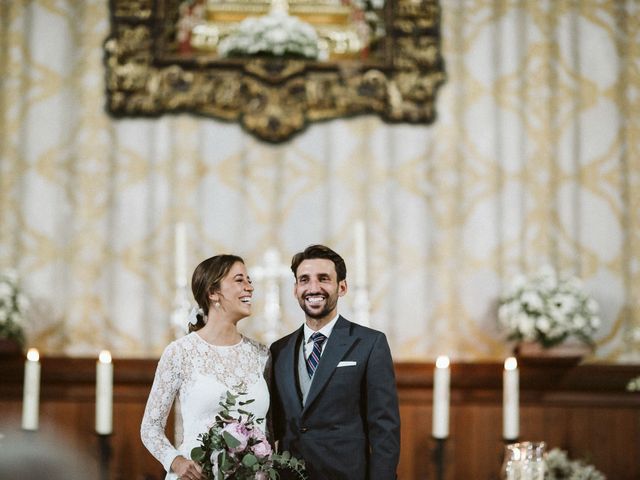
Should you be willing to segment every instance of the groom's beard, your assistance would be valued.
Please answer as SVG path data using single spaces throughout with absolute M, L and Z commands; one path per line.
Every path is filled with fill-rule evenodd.
M 307 305 L 304 297 L 299 299 L 299 304 L 302 309 L 305 313 L 307 317 L 314 319 L 318 319 L 323 318 L 330 314 L 337 306 L 338 296 L 336 291 L 336 295 L 329 295 L 325 297 L 325 303 L 324 307 L 320 310 L 313 310 Z

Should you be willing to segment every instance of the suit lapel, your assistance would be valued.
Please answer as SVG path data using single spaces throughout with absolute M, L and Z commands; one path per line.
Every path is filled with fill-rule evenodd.
M 339 317 L 327 343 L 313 378 L 303 411 L 306 411 L 326 385 L 338 364 L 350 349 L 357 339 L 350 335 L 349 323 L 343 318 Z
M 281 354 L 283 361 L 276 375 L 284 379 L 285 391 L 287 396 L 287 400 L 286 404 L 297 408 L 301 408 L 301 397 L 298 390 L 297 369 L 297 345 L 299 345 L 303 336 L 303 328 L 301 327 L 296 334 L 292 335 L 283 348 Z

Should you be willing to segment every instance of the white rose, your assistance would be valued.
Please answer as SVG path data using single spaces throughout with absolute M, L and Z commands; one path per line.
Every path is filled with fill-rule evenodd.
M 548 314 L 553 321 L 555 323 L 559 325 L 565 325 L 568 323 L 567 320 L 567 316 L 563 311 L 558 308 L 554 306 L 551 306 L 549 310 Z
M 527 305 L 528 310 L 539 311 L 543 310 L 544 303 L 542 299 L 538 293 L 534 291 L 525 291 L 521 298 L 522 303 Z
M 586 309 L 587 309 L 589 313 L 596 314 L 598 313 L 599 309 L 598 303 L 593 299 L 589 298 L 586 303 Z
M 585 318 L 581 315 L 577 315 L 573 317 L 573 326 L 576 331 L 581 331 L 587 324 L 587 322 Z
M 13 294 L 13 288 L 7 283 L 4 282 L 0 283 L 0 299 L 6 300 L 10 299 Z
M 280 23 L 278 18 L 271 16 L 264 16 L 266 17 L 261 17 L 260 20 L 261 24 L 266 28 L 272 28 L 276 26 Z
M 499 307 L 498 312 L 498 318 L 501 325 L 506 326 L 508 323 L 511 317 L 511 313 L 512 309 L 510 305 L 511 304 L 503 304 Z
M 6 269 L 8 270 L 4 270 L 0 276 L 5 278 L 11 285 L 16 284 L 18 280 L 18 277 L 17 272 L 13 269 Z
M 287 33 L 284 29 L 280 28 L 275 29 L 270 31 L 265 35 L 265 39 L 270 42 L 275 43 L 281 43 L 287 41 Z
M 547 333 L 551 327 L 551 323 L 549 319 L 547 317 L 541 316 L 536 321 L 536 328 L 540 331 L 545 334 L 547 334 Z
M 546 271 L 542 273 L 538 279 L 538 283 L 541 290 L 544 291 L 550 292 L 556 289 L 558 285 L 558 281 L 555 272 L 551 271 Z
M 566 330 L 560 326 L 557 326 L 557 325 L 552 327 L 549 331 L 546 337 L 551 338 L 551 339 L 560 337 L 566 333 Z
M 552 297 L 551 302 L 562 312 L 566 314 L 573 311 L 577 306 L 577 302 L 574 296 L 563 294 L 557 294 Z
M 535 325 L 535 321 L 531 318 L 523 315 L 519 322 L 519 330 L 526 340 L 534 340 L 536 335 Z

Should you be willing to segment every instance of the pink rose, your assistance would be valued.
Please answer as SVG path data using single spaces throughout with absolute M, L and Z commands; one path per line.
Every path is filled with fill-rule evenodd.
M 260 428 L 256 427 L 254 427 L 251 431 L 251 437 L 261 442 L 266 441 L 266 437 L 264 433 Z
M 255 475 L 254 480 L 268 480 L 269 478 L 267 472 L 263 471 L 257 471 Z
M 271 446 L 265 439 L 256 444 L 251 447 L 251 449 L 256 456 L 262 458 L 269 456 L 272 452 Z
M 235 453 L 243 451 L 247 446 L 250 434 L 245 425 L 240 423 L 236 421 L 228 424 L 223 428 L 221 433 L 224 435 L 225 432 L 231 436 L 239 442 L 238 446 L 231 448 L 230 446 L 229 451 Z

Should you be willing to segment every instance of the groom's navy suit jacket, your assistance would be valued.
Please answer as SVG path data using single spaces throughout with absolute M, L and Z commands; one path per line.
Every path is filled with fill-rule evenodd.
M 280 450 L 285 450 L 305 459 L 310 480 L 395 480 L 400 448 L 400 421 L 393 363 L 387 340 L 383 333 L 348 321 L 339 317 L 325 346 L 304 406 L 298 380 L 298 356 L 304 336 L 302 327 L 271 345 L 272 360 L 271 401 L 274 436 L 280 443 Z

